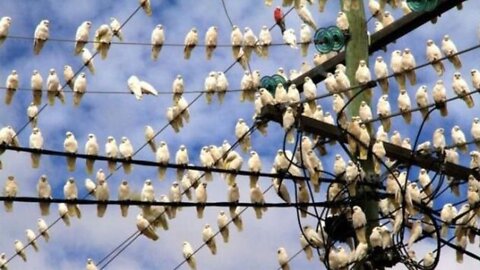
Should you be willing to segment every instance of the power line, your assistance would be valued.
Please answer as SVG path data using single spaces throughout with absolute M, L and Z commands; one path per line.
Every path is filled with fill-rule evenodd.
M 18 197 L 10 197 L 0 196 L 0 201 L 9 202 L 32 203 L 52 203 L 57 204 L 62 203 L 84 205 L 115 205 L 138 206 L 160 206 L 183 207 L 194 207 L 198 206 L 213 207 L 250 207 L 259 206 L 259 204 L 247 202 L 230 202 L 226 201 L 208 202 L 202 203 L 181 201 L 177 202 L 151 201 L 131 200 L 106 200 L 76 199 L 52 198 L 26 197 L 16 196 Z M 339 203 L 324 201 L 326 202 L 298 203 L 300 202 L 290 203 L 267 203 L 261 204 L 262 207 L 273 208 L 281 208 L 304 207 L 310 206 L 317 207 L 328 207 Z
M 124 41 L 112 41 L 109 43 L 115 45 L 138 46 L 152 46 L 158 44 L 153 44 L 148 42 L 144 42 L 130 41 L 132 42 Z M 48 40 L 49 42 L 68 43 L 74 43 L 78 42 L 74 39 L 62 38 L 49 38 Z M 9 35 L 6 39 L 29 40 L 34 40 L 34 37 L 25 36 Z M 162 47 L 182 47 L 182 48 L 186 45 L 182 43 L 169 43 L 167 42 L 162 44 Z M 286 48 L 290 44 L 282 43 L 272 43 L 267 46 L 276 47 L 281 47 L 285 46 Z M 216 47 L 223 48 L 230 48 L 234 46 L 230 44 L 217 44 Z M 315 44 L 314 40 L 309 42 L 296 42 L 297 45 L 311 44 Z M 249 47 L 254 48 L 266 45 L 260 45 L 254 44 L 256 45 L 242 45 L 242 47 Z M 195 47 L 205 47 L 212 46 L 203 43 L 198 43 Z M 93 44 L 100 43 L 102 42 L 91 40 L 83 41 L 83 42 Z
M 208 172 L 226 173 L 246 176 L 250 176 L 254 175 L 262 177 L 291 179 L 296 180 L 309 180 L 309 178 L 287 174 L 276 173 L 254 172 L 243 170 L 233 170 L 214 167 L 209 167 L 190 165 L 175 164 L 171 163 L 163 164 L 153 161 L 133 159 L 111 158 L 104 156 L 95 156 L 83 154 L 73 153 L 43 149 L 37 149 L 22 147 L 11 146 L 4 144 L 0 144 L 0 149 L 21 152 L 33 153 L 52 156 L 73 157 L 88 160 L 95 160 L 108 161 L 152 167 L 160 167 L 176 169 L 185 169 L 204 172 L 210 171 Z M 342 181 L 332 178 L 325 178 L 323 177 L 318 179 L 323 182 L 340 182 Z

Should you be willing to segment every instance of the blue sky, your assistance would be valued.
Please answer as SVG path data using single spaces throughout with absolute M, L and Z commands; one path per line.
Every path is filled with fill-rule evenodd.
M 45 139 L 45 149 L 63 150 L 64 133 L 68 130 L 74 132 L 82 152 L 89 132 L 97 136 L 102 155 L 107 136 L 114 136 L 118 142 L 123 135 L 129 137 L 135 149 L 144 144 L 143 127 L 149 124 L 157 131 L 166 124 L 165 109 L 171 105 L 171 95 L 147 96 L 140 101 L 127 94 L 89 94 L 88 91 L 127 92 L 127 80 L 130 75 L 136 75 L 155 86 L 158 91 L 169 92 L 175 76 L 180 73 L 184 78 L 186 91 L 203 90 L 204 79 L 210 71 L 223 71 L 233 62 L 230 48 L 220 47 L 216 49 L 212 60 L 206 62 L 204 48 L 195 48 L 190 60 L 184 60 L 182 47 L 163 47 L 157 62 L 150 60 L 150 46 L 112 44 L 107 60 L 94 59 L 97 72 L 94 76 L 87 72 L 87 92 L 78 108 L 73 107 L 71 94 L 66 93 L 68 103 L 47 108 L 39 115 L 39 125 Z M 96 218 L 96 206 L 84 206 L 82 220 L 74 219 L 71 228 L 60 223 L 51 228 L 51 241 L 47 243 L 40 239 L 40 253 L 27 248 L 27 264 L 16 258 L 9 264 L 12 269 L 83 269 L 88 258 L 98 261 L 136 230 L 135 217 L 139 209 L 131 206 L 128 218 L 121 218 L 118 207 L 110 206 L 104 218 Z M 239 232 L 231 225 L 231 241 L 226 245 L 217 237 L 218 254 L 213 257 L 206 248 L 196 254 L 198 269 L 277 269 L 276 250 L 283 245 L 291 256 L 300 250 L 298 226 L 294 209 L 269 209 L 260 221 L 255 218 L 253 210 L 249 209 L 243 214 L 244 232 Z M 9 16 L 13 19 L 9 35 L 32 37 L 37 24 L 43 19 L 50 20 L 50 38 L 73 39 L 78 26 L 85 20 L 92 21 L 91 38 L 98 27 L 116 17 L 121 23 L 137 8 L 137 1 L 103 1 L 85 0 L 63 1 L 41 0 L 37 1 L 3 1 L 0 5 L 0 17 Z M 180 1 L 152 1 L 153 16 L 148 17 L 141 10 L 122 29 L 126 42 L 150 42 L 151 32 L 157 23 L 164 25 L 167 43 L 183 43 L 185 35 L 193 26 L 197 27 L 201 44 L 208 26 L 215 25 L 219 28 L 219 44 L 229 44 L 231 27 L 219 1 L 184 0 Z M 202 96 L 190 109 L 191 121 L 177 134 L 169 127 L 155 139 L 167 141 L 172 156 L 181 144 L 187 145 L 191 161 L 198 165 L 201 146 L 211 144 L 220 145 L 226 139 L 231 143 L 235 142 L 234 127 L 238 118 L 246 119 L 252 125 L 253 103 L 239 103 L 239 92 L 228 93 L 222 105 L 216 100 L 208 106 Z M 206 209 L 204 219 L 197 220 L 194 209 L 184 208 L 170 224 L 170 231 L 159 231 L 160 239 L 157 243 L 141 237 L 109 265 L 108 269 L 172 269 L 182 261 L 182 241 L 189 241 L 194 249 L 202 244 L 201 233 L 204 224 L 209 223 L 215 228 L 219 208 Z M 426 24 L 388 47 L 389 52 L 376 52 L 370 59 L 370 64 L 380 54 L 389 62 L 391 50 L 411 48 L 418 64 L 425 62 L 425 41 L 432 38 L 439 46 L 442 36 L 448 33 L 460 50 L 477 45 L 479 1 L 468 1 L 461 12 L 454 9 L 443 15 L 435 25 Z M 46 82 L 49 68 L 55 68 L 61 77 L 63 66 L 67 64 L 77 70 L 82 66 L 81 58 L 73 55 L 73 44 L 48 41 L 39 56 L 33 56 L 32 40 L 7 39 L 0 49 L 0 81 L 4 82 L 12 69 L 16 69 L 20 77 L 20 87 L 29 88 L 32 69 L 38 69 Z M 67 172 L 65 158 L 42 156 L 40 169 L 31 170 L 29 154 L 8 152 L 0 156 L 4 166 L 0 173 L 0 181 L 13 174 L 19 183 L 19 196 L 35 196 L 37 178 L 44 173 L 48 176 L 56 197 L 63 197 L 63 185 L 70 175 L 77 180 L 81 196 L 87 192 L 82 185 L 86 176 L 83 162 L 78 161 L 75 173 Z M 25 242 L 25 229 L 35 229 L 39 213 L 37 205 L 15 203 L 13 214 L 0 208 L 0 251 L 10 256 L 14 252 L 13 243 L 16 238 Z M 274 6 L 282 1 L 276 0 L 273 7 L 265 7 L 261 1 L 225 1 L 233 23 L 243 28 L 249 26 L 257 35 L 262 25 L 272 26 Z M 311 46 L 307 57 L 301 57 L 299 51 L 283 46 L 273 46 L 267 60 L 253 56 L 250 64 L 253 70 L 259 69 L 262 75 L 272 75 L 280 66 L 286 70 L 299 69 L 303 61 L 312 62 L 315 49 Z M 477 107 L 467 109 L 462 100 L 449 103 L 449 116 L 443 119 L 435 111 L 419 141 L 430 140 L 434 129 L 440 127 L 446 128 L 447 143 L 451 142 L 449 134 L 453 125 L 458 124 L 469 138 L 471 119 L 480 115 Z M 133 174 L 125 175 L 121 169 L 108 180 L 112 198 L 116 198 L 116 191 L 121 179 L 127 179 L 132 189 L 139 193 L 145 179 L 153 179 L 157 195 L 167 194 L 176 172 L 168 171 L 166 181 L 156 180 L 156 168 L 134 166 Z M 282 147 L 283 131 L 278 124 L 271 123 L 266 138 L 257 132 L 252 135 L 253 148 L 262 156 L 264 171 L 268 172 L 277 149 Z M 11 125 L 17 130 L 27 122 L 26 109 L 31 100 L 31 91 L 17 91 L 11 106 L 0 105 L 0 126 Z M 336 1 L 328 1 L 325 13 L 318 13 L 316 5 L 310 8 L 318 26 L 333 25 L 339 8 Z M 412 100 L 419 85 L 426 84 L 430 92 L 437 78 L 431 66 L 417 71 L 418 84 L 407 88 Z M 212 201 L 226 201 L 227 187 L 219 174 L 208 187 L 208 199 Z M 413 139 L 420 124 L 420 114 L 414 113 L 413 124 L 407 127 L 398 116 L 392 123 L 392 130 L 400 130 L 402 135 Z M 463 265 L 456 265 L 452 251 L 443 249 L 441 262 L 442 268 L 454 266 L 458 269 L 468 269 L 479 263 L 466 257 Z M 463 63 L 462 74 L 469 83 L 469 69 L 478 68 L 479 50 L 461 56 Z M 324 268 L 317 258 L 308 262 L 301 253 L 291 263 L 292 269 Z M 244 71 L 237 64 L 227 74 L 231 89 L 238 89 Z M 339 153 L 346 157 L 339 146 L 334 146 L 322 160 L 325 169 L 331 170 L 334 154 Z M 450 63 L 445 63 L 447 70 L 444 76 L 448 96 L 452 96 L 451 83 L 454 71 Z M 249 202 L 248 178 L 239 177 L 241 200 Z M 287 27 L 293 27 L 298 35 L 301 21 L 293 11 L 286 19 Z M 397 111 L 396 100 L 398 90 L 392 79 L 390 91 L 391 111 Z M 416 247 L 417 255 L 433 249 L 433 243 L 424 241 Z M 154 154 L 147 147 L 135 157 L 139 159 L 154 160 Z M 31 128 L 27 127 L 19 136 L 22 146 L 27 146 Z M 439 208 L 446 201 L 458 201 L 447 193 L 434 205 Z M 52 206 L 51 215 L 45 218 L 48 224 L 57 219 L 56 206 Z M 266 202 L 281 202 L 271 190 L 266 195 Z M 274 43 L 283 42 L 279 31 L 276 27 L 272 32 Z M 332 111 L 330 98 L 319 102 L 326 111 Z M 371 103 L 374 113 L 380 90 L 376 89 Z M 270 185 L 270 179 L 261 179 L 261 185 L 264 190 Z M 390 10 L 396 19 L 402 16 L 401 10 Z M 106 168 L 106 163 L 96 162 L 95 169 Z M 184 97 L 190 102 L 198 94 L 189 94 Z M 325 184 L 317 199 L 324 200 Z M 322 84 L 318 84 L 318 93 L 326 93 Z M 245 170 L 248 155 L 242 152 Z M 478 248 L 470 244 L 469 249 L 478 254 Z M 469 159 L 466 155 L 461 160 L 467 167 Z M 314 224 L 313 220 L 307 219 L 304 224 Z M 373 19 L 368 28 L 373 31 Z M 477 95 L 474 102 L 480 103 Z

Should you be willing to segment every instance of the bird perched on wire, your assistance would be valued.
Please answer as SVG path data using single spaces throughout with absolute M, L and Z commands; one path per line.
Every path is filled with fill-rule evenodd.
M 443 116 L 444 117 L 448 115 L 448 110 L 446 100 L 447 100 L 446 93 L 446 89 L 443 80 L 437 80 L 432 90 L 432 95 L 436 106 L 439 110 L 442 117 Z
M 429 61 L 434 69 L 435 71 L 438 76 L 442 76 L 445 71 L 445 68 L 442 61 L 439 60 L 444 57 L 443 56 L 441 51 L 439 47 L 435 44 L 433 40 L 429 39 L 427 42 L 426 55 L 427 61 Z
M 113 35 L 114 36 L 115 36 L 121 41 L 123 41 L 123 34 L 121 30 L 122 25 L 121 24 L 116 18 L 112 17 L 110 17 L 110 27 L 112 31 Z
M 282 35 L 285 32 L 286 28 L 284 15 L 282 10 L 281 7 L 277 6 L 274 11 L 274 18 L 275 22 L 279 27 L 281 31 Z
M 458 51 L 456 46 L 452 40 L 449 36 L 450 35 L 445 35 L 442 40 L 441 48 L 443 52 L 447 58 L 453 65 L 456 70 L 460 70 L 462 66 L 462 63 L 458 54 L 457 55 Z
M 470 90 L 468 85 L 464 79 L 462 77 L 461 73 L 457 72 L 455 72 L 453 78 L 452 87 L 455 93 L 458 96 L 465 102 L 468 108 L 472 108 L 474 105 L 474 101 L 471 95 L 470 94 Z
M 86 74 L 83 72 L 79 74 L 75 80 L 73 90 L 73 102 L 74 106 L 78 106 L 79 105 L 82 98 L 86 91 L 87 85 L 87 83 Z
M 128 161 L 131 161 L 134 153 L 133 147 L 130 141 L 127 137 L 122 137 L 121 142 L 118 148 L 120 154 L 125 160 L 126 161 L 122 163 L 124 170 L 125 173 L 128 174 L 130 173 L 132 169 L 132 164 Z
M 187 34 L 184 41 L 184 59 L 189 59 L 191 55 L 192 50 L 194 49 L 198 42 L 198 32 L 196 28 L 194 26 Z
M 139 0 L 139 3 L 142 8 L 146 14 L 147 16 L 151 16 L 152 14 L 152 12 L 150 0 Z
M 5 96 L 5 103 L 6 105 L 10 105 L 13 99 L 13 97 L 15 93 L 18 88 L 19 82 L 18 75 L 16 71 L 17 70 L 12 70 L 10 74 L 8 76 L 6 80 L 5 87 L 6 91 Z
M 91 27 L 91 22 L 89 21 L 84 21 L 77 29 L 75 39 L 75 43 L 74 54 L 76 55 L 80 54 L 82 50 L 87 43 L 89 39 L 89 34 Z
M 39 128 L 35 127 L 33 129 L 29 139 L 29 146 L 30 148 L 39 150 L 43 149 L 44 140 L 41 132 Z M 38 168 L 40 164 L 40 160 L 41 154 L 32 152 L 31 154 L 32 168 Z
M 38 55 L 42 49 L 49 37 L 49 21 L 47 20 L 42 20 L 37 26 L 34 33 L 34 37 L 33 50 L 35 55 Z
M 12 20 L 11 17 L 5 16 L 0 19 L 0 47 L 6 39 L 9 33 L 9 29 L 11 25 Z
M 216 48 L 217 46 L 218 34 L 218 30 L 216 26 L 212 26 L 208 28 L 208 29 L 205 36 L 206 59 L 209 60 L 211 59 L 213 52 Z
M 152 49 L 151 56 L 152 60 L 156 61 L 157 60 L 165 40 L 165 35 L 163 25 L 159 24 L 157 25 L 156 25 L 151 34 L 151 39 Z
M 76 159 L 75 154 L 77 153 L 78 149 L 78 143 L 73 133 L 69 131 L 66 132 L 66 137 L 64 141 L 64 149 L 66 153 L 73 154 L 66 157 L 67 161 L 67 165 L 68 171 L 72 172 L 73 171 L 75 170 L 75 163 Z
M 94 46 L 95 50 L 99 53 L 102 59 L 104 59 L 107 57 L 108 53 L 111 43 L 113 35 L 113 32 L 109 25 L 105 24 L 103 24 L 96 30 L 94 38 Z
M 33 103 L 36 105 L 41 105 L 42 92 L 43 84 L 43 79 L 40 73 L 35 69 L 32 74 L 31 81 L 31 86 L 33 99 Z

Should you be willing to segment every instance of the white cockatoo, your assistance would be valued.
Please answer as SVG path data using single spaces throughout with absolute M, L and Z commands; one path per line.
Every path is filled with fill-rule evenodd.
M 159 24 L 157 25 L 156 25 L 151 34 L 151 41 L 152 47 L 151 58 L 155 61 L 157 60 L 165 40 L 165 33 L 163 25 Z
M 8 176 L 4 185 L 3 192 L 3 196 L 4 196 L 8 198 L 13 198 L 17 196 L 18 188 L 18 186 L 16 180 L 14 176 Z M 12 212 L 13 210 L 13 201 L 4 200 L 5 211 L 8 212 Z
M 140 213 L 137 215 L 136 222 L 137 228 L 140 233 L 144 235 L 148 238 L 154 241 L 158 240 L 160 238 L 159 237 L 155 231 L 154 227 L 152 226 L 148 220 L 144 217 L 142 213 Z
M 390 116 L 391 114 L 391 107 L 388 99 L 388 95 L 384 94 L 379 99 L 377 105 L 377 115 L 381 118 L 381 122 L 383 127 L 386 132 L 390 132 L 391 122 Z
M 96 270 L 98 269 L 96 265 L 92 259 L 90 258 L 88 258 L 87 261 L 86 266 L 86 270 Z
M 155 200 L 155 192 L 154 187 L 151 180 L 150 179 L 146 179 L 144 182 L 144 184 L 141 191 L 141 198 L 140 196 L 141 201 L 144 201 L 151 202 Z
M 168 146 L 166 142 L 165 141 L 161 141 L 156 151 L 156 162 L 159 163 L 158 172 L 158 176 L 160 180 L 163 180 L 165 176 L 167 168 L 166 165 L 169 163 L 170 159 L 170 154 Z
M 111 159 L 117 159 L 118 157 L 118 147 L 115 138 L 111 136 L 107 136 L 107 141 L 105 145 L 105 149 L 106 157 L 110 158 Z M 108 160 L 108 167 L 110 171 L 110 172 L 114 172 L 116 169 L 116 161 L 110 160 Z
M 441 212 L 440 213 L 440 218 L 442 223 L 441 226 L 441 237 L 446 237 L 448 232 L 449 225 L 455 225 L 453 224 L 452 223 L 453 219 L 457 216 L 457 209 L 450 203 L 446 203 L 442 208 Z
M 272 43 L 272 37 L 269 28 L 265 25 L 263 25 L 258 37 L 258 43 L 260 52 L 260 56 L 264 58 L 267 58 L 269 54 L 269 47 Z
M 37 183 L 37 193 L 39 198 L 42 199 L 47 199 L 47 200 L 52 198 L 52 189 L 49 183 L 46 175 L 41 175 Z M 46 216 L 49 215 L 50 202 L 39 202 L 40 211 L 42 216 Z
M 148 94 L 156 96 L 158 95 L 158 92 L 152 85 L 145 81 L 141 81 L 137 76 L 133 75 L 127 80 L 127 84 L 130 91 L 134 95 L 137 100 L 141 100 L 143 98 L 143 94 Z
M 75 80 L 73 90 L 73 102 L 74 106 L 76 106 L 80 105 L 81 100 L 83 96 L 86 92 L 87 84 L 86 74 L 83 72 L 81 72 L 77 77 Z
M 217 225 L 221 235 L 224 242 L 224 243 L 228 243 L 229 239 L 229 226 L 228 228 L 229 221 L 228 217 L 224 211 L 222 210 L 221 210 L 218 215 L 217 218 Z
M 83 21 L 77 29 L 75 37 L 75 44 L 74 53 L 75 55 L 79 55 L 84 47 L 87 43 L 89 40 L 89 35 L 91 27 L 91 21 Z
M 99 146 L 95 135 L 91 133 L 89 135 L 88 133 L 88 138 L 86 143 L 85 146 L 85 154 L 91 156 L 97 156 L 99 153 Z M 93 168 L 95 160 L 95 158 L 91 158 L 93 159 L 86 159 L 86 170 L 88 174 L 92 174 L 93 172 Z
M 246 59 L 250 59 L 252 51 L 254 51 L 258 42 L 258 39 L 250 27 L 246 27 L 244 28 L 243 39 L 242 48 Z
M 139 3 L 142 8 L 147 16 L 151 16 L 152 14 L 152 12 L 150 0 L 139 0 Z
M 44 238 L 46 242 L 48 242 L 50 238 L 48 227 L 48 226 L 44 219 L 40 218 L 38 218 L 37 221 L 37 225 L 38 233 Z
M 121 157 L 126 161 L 122 163 L 123 168 L 125 173 L 128 174 L 130 173 L 132 169 L 132 164 L 128 161 L 132 160 L 132 159 L 134 152 L 133 147 L 130 141 L 127 137 L 122 137 L 121 141 L 118 147 L 119 152 L 121 156 Z
M 196 270 L 196 261 L 194 256 L 194 252 L 192 247 L 189 242 L 184 241 L 183 244 L 182 253 L 184 258 L 189 266 L 191 270 Z
M 30 229 L 27 229 L 26 232 L 27 244 L 31 245 L 34 250 L 38 252 L 39 248 L 37 243 L 36 240 L 37 236 L 36 236 L 34 231 Z
M 21 241 L 19 240 L 15 240 L 14 242 L 14 246 L 16 254 L 21 257 L 24 262 L 28 261 L 27 260 L 25 249 L 25 247 Z
M 66 204 L 65 203 L 62 203 L 58 204 L 58 212 L 61 219 L 62 219 L 66 226 L 70 226 L 70 219 L 68 213 L 68 208 Z
M 210 104 L 213 96 L 216 91 L 217 83 L 217 72 L 211 71 L 205 79 L 204 84 L 204 90 L 207 103 L 208 104 Z
M 258 175 L 260 172 L 262 168 L 262 163 L 261 159 L 259 155 L 256 151 L 251 150 L 250 153 L 250 157 L 248 160 L 248 166 L 251 173 L 249 177 L 250 179 L 250 188 L 255 187 L 258 181 L 259 176 Z
M 113 36 L 115 36 L 121 41 L 123 41 L 123 34 L 121 28 L 122 28 L 122 24 L 115 18 L 114 17 L 110 17 L 110 27 L 113 33 Z
M 288 270 L 290 269 L 289 262 L 289 258 L 286 250 L 284 247 L 280 247 L 277 251 L 277 259 L 281 269 L 284 270 Z
M 11 25 L 12 20 L 11 17 L 5 16 L 0 19 L 0 46 L 1 46 L 8 36 L 9 32 L 9 29 Z
M 400 89 L 399 91 L 399 95 L 397 99 L 397 104 L 399 109 L 402 114 L 402 116 L 407 124 L 411 123 L 412 114 L 411 109 L 411 102 L 410 98 L 406 89 Z
M 118 189 L 118 200 L 121 201 L 126 201 L 130 200 L 130 188 L 127 181 L 123 179 Z M 127 205 L 120 205 L 120 208 L 122 217 L 126 217 L 128 214 L 128 210 L 129 206 Z
M 98 202 L 97 205 L 97 217 L 103 217 L 105 213 L 107 208 L 107 204 L 106 203 L 102 203 L 100 202 L 105 202 L 109 200 L 110 196 L 110 193 L 108 185 L 106 178 L 100 178 L 102 179 L 97 179 L 97 182 L 95 192 L 95 197 Z
M 205 204 L 207 200 L 207 188 L 206 190 L 207 184 L 208 183 L 204 182 L 203 183 L 199 184 L 197 188 L 195 190 L 195 196 L 197 205 L 196 208 L 197 212 L 197 216 L 199 219 L 203 218 L 203 214 L 205 207 L 203 204 Z
M 209 60 L 210 60 L 213 54 L 213 51 L 216 49 L 218 40 L 218 28 L 215 26 L 210 26 L 207 31 L 205 35 L 205 41 L 206 55 L 206 59 Z
M 460 70 L 462 66 L 462 63 L 458 54 L 457 55 L 458 51 L 456 46 L 452 40 L 449 36 L 450 35 L 444 35 L 443 40 L 442 38 L 441 49 L 442 51 L 450 62 L 451 62 L 456 70 Z
M 471 91 L 467 83 L 463 78 L 460 72 L 455 72 L 453 78 L 452 87 L 454 91 L 454 93 L 462 99 L 466 104 L 468 108 L 472 108 L 474 105 L 474 101 L 471 95 L 470 94 Z
M 41 105 L 41 101 L 43 85 L 43 79 L 39 72 L 35 69 L 32 74 L 31 81 L 31 86 L 33 98 L 33 103 L 36 105 Z
M 152 126 L 148 125 L 146 125 L 144 129 L 144 136 L 147 143 L 150 146 L 151 150 L 155 153 L 157 149 L 156 143 L 155 140 L 155 132 Z
M 71 90 L 73 90 L 73 88 L 75 77 L 74 79 L 75 74 L 72 67 L 68 65 L 64 65 L 63 74 L 64 79 L 66 84 L 70 87 Z
M 74 135 L 71 131 L 67 131 L 65 136 L 66 136 L 65 140 L 64 141 L 64 151 L 70 155 L 66 157 L 67 163 L 67 167 L 68 171 L 73 172 L 75 169 L 76 156 L 78 149 L 78 143 Z
M 422 115 L 422 118 L 426 120 L 428 119 L 428 113 L 429 109 L 428 107 L 429 103 L 429 99 L 427 87 L 426 85 L 421 85 L 417 90 L 415 96 L 416 103 Z
M 233 25 L 232 27 L 231 38 L 232 51 L 234 60 L 237 60 L 239 57 L 240 49 L 243 43 L 243 34 L 239 27 L 237 25 Z
M 34 33 L 34 37 L 33 50 L 35 55 L 38 55 L 42 49 L 46 41 L 48 40 L 49 36 L 49 21 L 47 20 L 42 20 L 37 26 Z
M 257 220 L 262 218 L 262 212 L 266 212 L 267 208 L 262 206 L 265 202 L 263 192 L 258 184 L 254 187 L 250 188 L 250 197 L 251 203 L 256 204 L 253 208 L 255 212 Z
M 215 239 L 215 235 L 210 225 L 206 223 L 202 231 L 202 239 L 203 241 L 211 251 L 212 255 L 215 255 L 217 252 L 217 248 Z
M 105 59 L 109 55 L 108 54 L 113 36 L 113 32 L 109 25 L 105 24 L 101 24 L 99 28 L 96 29 L 94 39 L 94 44 L 93 44 L 96 51 L 100 54 L 101 58 L 101 59 Z
M 297 45 L 297 41 L 295 33 L 295 30 L 291 28 L 287 29 L 283 32 L 283 41 L 292 48 L 294 49 L 298 49 Z
M 312 28 L 312 30 L 316 31 L 317 30 L 317 26 L 313 17 L 310 11 L 307 6 L 308 5 L 303 4 L 299 4 L 301 5 L 297 8 L 295 8 L 296 11 L 299 17 L 303 22 L 304 23 Z
M 426 50 L 426 58 L 428 62 L 430 62 L 435 71 L 438 76 L 442 76 L 445 72 L 445 68 L 442 61 L 439 60 L 443 58 L 443 57 L 442 53 L 439 47 L 435 44 L 433 40 L 429 39 L 426 44 L 427 45 Z
M 436 105 L 439 109 L 441 116 L 445 117 L 446 116 L 448 115 L 448 111 L 446 101 L 447 100 L 446 93 L 446 89 L 443 80 L 437 80 L 432 90 L 432 93 L 433 99 Z
M 354 206 L 352 210 L 353 210 L 352 219 L 353 227 L 355 230 L 356 236 L 358 241 L 362 243 L 367 243 L 366 236 L 366 225 L 367 223 L 365 214 L 359 206 Z
M 349 22 L 347 17 L 345 13 L 341 11 L 339 12 L 338 13 L 336 19 L 336 26 L 341 30 L 345 32 L 349 30 Z
M 64 196 L 65 200 L 74 200 L 78 199 L 78 187 L 77 187 L 75 179 L 71 176 L 66 182 L 63 188 Z M 66 205 L 68 210 L 68 215 L 71 217 L 77 216 L 75 217 L 80 218 L 81 214 L 79 206 L 76 204 L 71 203 L 67 203 Z
M 381 21 L 384 26 L 385 27 L 389 26 L 391 24 L 395 21 L 395 19 L 392 14 L 388 11 L 384 11 L 382 20 Z
M 187 34 L 184 41 L 184 59 L 189 59 L 191 55 L 192 50 L 194 49 L 198 42 L 198 32 L 196 28 L 194 26 Z
M 480 120 L 478 117 L 474 117 L 472 121 L 471 130 L 471 135 L 474 140 L 478 150 L 479 148 L 480 150 Z
M 458 125 L 455 125 L 451 130 L 451 135 L 453 142 L 458 148 L 458 149 L 464 153 L 465 153 L 468 151 L 468 147 L 466 143 L 467 143 L 465 135 Z
M 403 71 L 404 71 L 409 81 L 412 86 L 416 84 L 417 79 L 416 78 L 415 67 L 416 69 L 416 62 L 414 57 L 410 49 L 406 48 L 403 52 L 401 62 Z
M 95 68 L 93 58 L 94 58 L 92 54 L 88 49 L 89 48 L 82 48 L 81 51 L 81 57 L 84 64 L 88 69 L 93 76 L 95 73 Z M 73 86 L 74 82 L 72 81 L 72 85 L 71 87 L 73 90 Z M 72 71 L 72 79 L 70 79 L 73 80 L 73 69 Z M 65 78 L 67 81 L 67 82 L 69 81 Z
M 404 73 L 403 64 L 403 56 L 401 51 L 400 50 L 396 50 L 392 52 L 391 57 L 390 67 L 394 73 L 395 80 L 396 80 L 400 89 L 406 89 L 406 74 Z
M 43 148 L 44 140 L 41 132 L 39 128 L 37 127 L 36 127 L 32 129 L 32 132 L 29 138 L 29 147 L 33 149 L 40 150 L 44 149 Z M 41 154 L 39 153 L 34 153 L 32 152 L 31 154 L 32 168 L 38 168 L 40 164 L 40 160 Z
M 6 93 L 5 96 L 5 103 L 6 105 L 10 105 L 13 99 L 13 96 L 18 88 L 19 84 L 19 80 L 17 71 L 16 70 L 12 70 L 10 74 L 7 77 L 5 84 Z
M 62 86 L 61 85 L 55 69 L 53 69 L 53 68 L 49 70 L 49 74 L 47 78 L 47 91 L 48 101 L 49 105 L 54 105 L 55 99 L 57 95 L 59 90 Z

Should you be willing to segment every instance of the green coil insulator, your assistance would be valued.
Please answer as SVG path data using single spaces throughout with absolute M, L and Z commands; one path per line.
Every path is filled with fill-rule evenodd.
M 427 1 L 427 5 L 425 11 L 431 11 L 435 9 L 438 4 L 438 0 L 429 0 L 431 1 Z
M 260 81 L 262 88 L 264 88 L 268 91 L 273 95 L 274 95 L 277 84 L 278 84 L 274 78 L 270 76 L 263 76 Z
M 319 52 L 323 54 L 329 53 L 333 48 L 334 47 L 332 33 L 325 28 L 320 28 L 316 30 L 314 37 L 314 43 L 317 50 Z
M 344 47 L 345 43 L 345 36 L 343 32 L 336 26 L 331 26 L 327 29 L 331 36 L 333 45 L 332 50 L 337 51 L 339 51 Z
M 407 4 L 410 9 L 415 12 L 430 11 L 431 11 L 437 6 L 438 2 L 438 0 L 407 0 Z
M 285 86 L 286 80 L 284 77 L 278 74 L 273 74 L 275 75 L 272 75 L 273 80 L 274 78 L 275 84 L 275 89 L 276 87 L 279 83 Z

